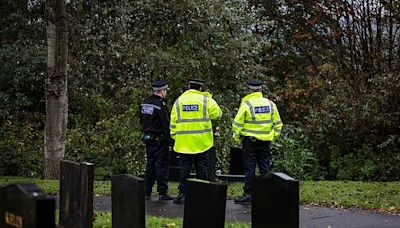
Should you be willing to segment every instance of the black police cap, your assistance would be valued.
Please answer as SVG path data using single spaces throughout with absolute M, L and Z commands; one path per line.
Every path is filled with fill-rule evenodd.
M 151 83 L 153 90 L 160 90 L 167 89 L 168 87 L 168 81 L 166 80 L 158 80 L 160 81 L 155 81 L 152 83 Z
M 188 80 L 190 81 L 189 82 L 190 84 L 194 84 L 198 85 L 203 86 L 205 82 L 205 80 L 200 79 L 196 79 L 192 78 Z
M 261 89 L 262 87 L 263 82 L 259 80 L 257 80 L 251 79 L 253 80 L 249 80 L 247 83 L 247 84 L 250 89 Z

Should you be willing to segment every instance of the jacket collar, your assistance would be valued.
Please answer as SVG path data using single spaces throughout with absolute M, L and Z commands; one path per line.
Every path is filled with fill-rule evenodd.
M 243 102 L 251 99 L 252 98 L 262 98 L 263 96 L 262 92 L 254 92 L 252 93 L 251 93 L 242 98 L 241 102 L 242 101 Z
M 164 102 L 165 99 L 160 96 L 153 94 L 149 97 L 157 99 L 162 99 Z
M 198 90 L 190 89 L 188 90 L 187 90 L 182 94 L 198 94 L 205 95 L 210 98 L 212 98 L 212 94 L 208 92 L 203 92 Z

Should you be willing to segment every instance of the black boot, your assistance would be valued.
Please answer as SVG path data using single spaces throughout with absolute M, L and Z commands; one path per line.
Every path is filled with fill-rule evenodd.
M 178 193 L 180 194 L 175 198 L 173 202 L 176 204 L 184 204 L 185 200 L 185 194 L 182 193 Z
M 252 199 L 252 198 L 251 194 L 244 194 L 242 197 L 234 199 L 234 203 L 251 203 Z
M 160 193 L 159 196 L 159 200 L 173 200 L 174 198 L 168 194 L 166 193 Z

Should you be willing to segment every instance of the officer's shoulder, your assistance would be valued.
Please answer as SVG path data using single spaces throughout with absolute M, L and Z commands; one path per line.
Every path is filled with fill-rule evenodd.
M 267 101 L 272 102 L 272 100 L 266 97 L 262 97 L 261 99 L 263 99 Z
M 143 103 L 152 104 L 158 104 L 161 102 L 157 101 L 160 99 L 158 99 L 153 96 L 150 96 L 146 98 Z
M 276 106 L 275 102 L 268 98 L 264 98 L 267 99 L 265 100 L 271 103 L 272 105 Z
M 146 102 L 153 99 L 153 96 L 149 96 L 145 98 L 144 101 L 145 102 Z
M 154 97 L 152 101 L 154 102 L 154 104 L 161 106 L 165 106 L 166 104 L 164 100 L 160 97 Z

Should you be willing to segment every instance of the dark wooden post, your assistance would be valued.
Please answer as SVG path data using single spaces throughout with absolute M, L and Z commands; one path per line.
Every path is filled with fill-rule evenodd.
M 60 208 L 59 215 L 60 225 L 66 228 L 91 228 L 93 220 L 93 194 L 94 172 L 94 164 L 90 163 L 79 163 L 63 160 L 60 164 Z
M 177 153 L 173 151 L 171 153 L 170 151 L 169 169 L 169 181 L 179 181 L 180 175 L 180 155 Z
M 0 188 L 0 227 L 9 228 L 21 227 L 22 228 L 43 228 L 41 227 L 51 228 L 55 227 L 55 199 L 47 195 L 34 184 L 12 184 L 7 186 Z
M 240 148 L 230 147 L 230 161 L 229 174 L 238 175 L 243 175 L 244 173 L 244 168 L 242 156 L 242 148 Z
M 293 178 L 283 173 L 273 173 L 271 172 L 266 175 L 259 177 L 255 177 L 252 188 L 252 227 L 255 228 L 276 227 L 299 228 L 299 182 Z
M 112 177 L 112 227 L 115 228 L 129 228 L 127 227 L 144 228 L 145 226 L 145 202 L 144 183 L 144 179 L 131 175 L 120 174 L 122 175 L 116 175 Z
M 186 228 L 223 228 L 225 221 L 226 201 L 227 185 L 224 183 L 211 183 L 207 181 L 200 180 L 194 179 L 188 179 L 187 186 L 187 192 L 185 200 L 184 213 L 184 218 L 183 227 Z
M 82 210 L 83 225 L 88 228 L 92 227 L 93 221 L 93 201 L 94 179 L 94 164 L 90 163 L 82 162 L 84 163 L 80 163 L 81 177 L 81 194 Z

